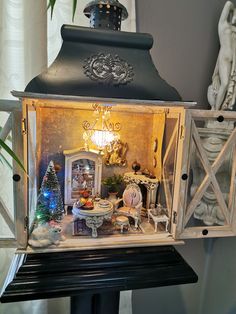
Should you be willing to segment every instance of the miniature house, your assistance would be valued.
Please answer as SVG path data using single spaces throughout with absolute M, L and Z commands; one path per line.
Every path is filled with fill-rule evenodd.
M 21 236 L 20 247 L 29 251 L 77 250 L 93 248 L 148 246 L 180 243 L 181 239 L 235 235 L 235 124 L 236 114 L 231 112 L 216 112 L 191 109 L 192 103 L 180 103 L 147 101 L 109 100 L 109 121 L 120 124 L 119 141 L 127 144 L 126 160 L 125 165 L 107 164 L 105 150 L 84 137 L 83 121 L 94 122 L 94 103 L 99 104 L 100 108 L 106 108 L 108 100 L 96 99 L 92 101 L 78 97 L 68 98 L 60 95 L 49 97 L 18 92 L 13 93 L 22 99 L 24 118 L 24 159 L 27 166 L 29 179 L 25 178 L 26 184 L 25 194 L 28 204 L 25 209 L 25 217 L 24 221 L 28 221 L 28 231 Z M 63 240 L 46 247 L 27 245 L 31 232 L 35 227 L 36 211 L 40 187 L 44 175 L 51 159 L 58 169 L 57 174 L 66 209 L 61 222 Z M 119 205 L 110 202 L 102 183 L 103 179 L 114 174 L 123 176 L 126 188 L 130 184 L 135 184 L 140 187 L 142 206 L 138 223 L 135 222 L 135 214 L 128 214 L 120 211 Z M 98 197 L 98 204 L 89 208 L 80 204 L 76 206 L 85 188 L 92 198 Z M 128 218 L 130 227 L 121 232 L 117 220 L 122 216 Z M 141 169 L 136 172 L 132 169 L 133 160 L 138 160 Z M 88 178 L 86 187 L 82 181 L 75 181 L 78 175 Z M 160 206 L 163 212 L 157 212 Z M 128 200 L 128 207 L 133 208 Z M 149 170 L 148 175 L 143 169 Z
M 236 235 L 235 214 L 235 139 L 236 135 L 235 124 L 236 114 L 229 111 L 225 112 L 194 110 L 194 103 L 183 102 L 177 91 L 161 78 L 153 64 L 149 51 L 153 43 L 152 37 L 147 34 L 117 32 L 111 29 L 110 13 L 114 15 L 114 29 L 119 29 L 121 18 L 126 16 L 124 7 L 117 2 L 108 7 L 95 1 L 86 8 L 85 12 L 94 22 L 93 13 L 100 19 L 99 28 L 92 30 L 87 28 L 64 25 L 61 31 L 63 43 L 57 58 L 49 68 L 29 82 L 24 92 L 12 92 L 22 103 L 23 159 L 27 171 L 17 183 L 17 242 L 20 249 L 27 252 L 74 250 L 176 244 L 187 238 Z M 108 178 L 123 178 L 116 196 L 108 196 Z M 106 7 L 106 15 L 102 10 Z

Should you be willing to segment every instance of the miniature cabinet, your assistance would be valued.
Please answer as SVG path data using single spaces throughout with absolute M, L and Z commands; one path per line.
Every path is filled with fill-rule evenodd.
M 102 161 L 101 155 L 97 153 L 91 151 L 87 151 L 75 149 L 76 150 L 66 150 L 63 152 L 65 156 L 65 181 L 64 185 L 65 189 L 65 193 L 64 202 L 65 206 L 72 205 L 79 197 L 79 190 L 87 188 L 93 195 L 100 194 L 101 190 Z
M 162 245 L 181 243 L 183 239 L 192 238 L 222 236 L 232 236 L 236 234 L 236 153 L 236 113 L 228 111 L 224 112 L 191 109 L 190 103 L 176 103 L 144 101 L 105 100 L 99 99 L 93 100 L 77 97 L 70 99 L 60 96 L 47 98 L 46 95 L 38 95 L 17 92 L 13 93 L 22 99 L 22 130 L 24 146 L 24 163 L 28 173 L 18 184 L 24 187 L 25 208 L 18 208 L 24 218 L 25 231 L 18 244 L 19 248 L 26 251 L 81 250 L 91 248 L 103 248 Z M 142 166 L 136 178 L 143 176 L 142 169 L 148 169 L 150 174 L 147 181 L 155 183 L 152 190 L 147 183 L 145 189 L 141 189 L 143 202 L 141 213 L 141 221 L 137 227 L 132 219 L 125 219 L 126 228 L 120 232 L 119 222 L 123 220 L 116 215 L 106 203 L 113 204 L 102 184 L 103 179 L 114 174 L 126 177 L 126 181 L 135 176 L 131 165 L 136 159 Z M 52 245 L 35 247 L 27 244 L 34 230 L 40 191 L 50 161 L 53 161 L 63 204 L 66 208 L 61 221 L 56 240 L 48 243 Z M 103 149 L 85 141 L 83 121 L 94 121 L 94 103 L 104 106 L 108 103 L 111 108 L 109 115 L 111 121 L 120 124 L 119 141 L 127 143 L 126 163 L 122 166 L 105 164 Z M 100 209 L 104 206 L 110 215 L 92 232 L 87 225 L 88 216 L 95 216 L 83 205 L 78 193 L 84 189 L 95 199 Z M 80 218 L 88 211 L 86 219 L 79 219 L 76 234 L 73 227 L 74 220 Z M 165 212 L 155 219 L 157 206 L 164 208 Z M 86 174 L 89 179 L 86 183 L 78 180 L 77 176 Z M 142 186 L 135 178 L 132 182 Z M 116 196 L 118 202 L 122 194 Z M 150 220 L 150 214 L 155 218 Z M 161 222 L 161 217 L 166 219 Z

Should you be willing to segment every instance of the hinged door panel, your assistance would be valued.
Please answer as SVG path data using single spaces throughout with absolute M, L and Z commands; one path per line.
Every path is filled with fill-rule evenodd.
M 162 170 L 162 178 L 159 190 L 159 196 L 158 203 L 162 204 L 167 209 L 169 218 L 171 219 L 173 206 L 174 188 L 176 180 L 176 176 L 175 176 L 178 157 L 179 142 L 179 138 L 181 133 L 182 120 L 184 115 L 184 110 L 175 111 L 170 109 L 170 112 L 166 114 L 165 123 L 165 131 L 164 133 L 162 151 L 163 151 Z
M 37 184 L 38 184 L 37 180 L 38 176 L 37 169 L 37 150 L 36 139 L 37 123 L 38 123 L 36 114 L 36 110 L 31 102 L 24 99 L 23 102 L 23 122 L 24 122 L 22 126 L 24 138 L 24 162 L 27 168 L 28 176 L 27 184 L 27 188 L 25 192 L 26 195 L 28 212 L 25 220 L 25 224 L 28 232 L 32 229 L 34 223 L 35 217 L 35 211 L 37 200 Z
M 158 159 L 159 161 L 158 167 L 160 167 L 161 173 L 161 178 L 160 183 L 158 189 L 157 198 L 157 202 L 158 206 L 161 206 L 162 213 L 168 217 L 168 232 L 174 235 L 176 224 L 172 222 L 177 219 L 177 208 L 175 200 L 175 192 L 176 188 L 179 184 L 179 179 L 176 173 L 177 169 L 180 168 L 180 160 L 181 154 L 183 147 L 183 142 L 185 135 L 185 127 L 184 129 L 185 121 L 185 109 L 178 107 L 174 107 L 172 108 L 164 108 L 165 119 L 164 120 L 164 131 L 162 137 L 162 142 L 158 137 L 158 143 L 160 150 L 161 158 Z M 160 124 L 156 126 L 160 131 Z M 157 174 L 153 172 L 155 175 Z
M 175 192 L 178 197 L 176 200 L 178 208 L 175 233 L 175 238 L 190 238 L 230 236 L 236 235 L 236 176 L 236 113 L 227 111 L 187 110 L 185 125 L 185 136 L 183 148 L 183 155 L 180 167 L 177 174 L 179 178 L 179 186 Z
M 2 147 L 0 149 L 0 247 L 25 247 L 26 243 L 26 236 L 27 236 L 24 224 L 24 219 L 26 215 L 26 205 L 24 199 L 24 173 L 15 161 L 14 163 L 7 150 Z M 21 105 L 18 101 L 0 100 L 0 139 L 12 150 L 22 162 L 23 157 L 22 144 L 21 122 L 22 118 Z

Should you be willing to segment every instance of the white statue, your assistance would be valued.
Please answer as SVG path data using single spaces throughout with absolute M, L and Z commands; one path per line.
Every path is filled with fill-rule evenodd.
M 233 25 L 236 25 L 236 9 L 231 1 L 227 1 L 223 9 L 218 25 L 218 29 L 220 44 L 220 49 L 217 61 L 214 72 L 212 78 L 212 83 L 208 89 L 208 100 L 212 110 L 219 110 L 232 109 L 235 102 L 236 94 L 236 27 Z

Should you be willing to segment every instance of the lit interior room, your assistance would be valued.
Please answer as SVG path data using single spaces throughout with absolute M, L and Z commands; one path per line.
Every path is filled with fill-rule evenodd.
M 152 0 L 147 1 L 137 0 L 1 0 L 0 5 L 0 238 L 0 313 L 49 314 L 140 314 L 144 312 L 151 314 L 236 314 L 236 252 L 236 1 Z

